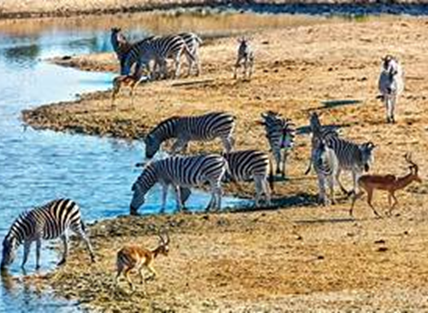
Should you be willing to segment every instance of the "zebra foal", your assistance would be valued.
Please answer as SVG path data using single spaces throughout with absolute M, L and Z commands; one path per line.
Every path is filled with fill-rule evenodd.
M 133 195 L 130 206 L 130 215 L 136 215 L 139 207 L 143 205 L 145 201 L 145 196 L 150 189 L 158 182 L 162 185 L 162 199 L 161 212 L 165 209 L 167 195 L 170 184 L 172 185 L 176 194 L 177 208 L 182 211 L 183 205 L 188 195 L 180 195 L 183 189 L 188 191 L 190 187 L 198 186 L 208 182 L 211 190 L 211 199 L 207 208 L 207 212 L 210 208 L 221 209 L 221 200 L 222 194 L 221 185 L 221 181 L 227 169 L 227 163 L 225 159 L 218 155 L 199 155 L 201 156 L 177 157 L 171 157 L 149 163 L 145 168 L 132 187 Z
M 24 244 L 24 253 L 22 267 L 23 269 L 26 264 L 32 243 L 36 241 L 36 269 L 40 268 L 40 252 L 42 239 L 46 240 L 55 239 L 61 236 L 64 246 L 64 250 L 62 258 L 58 265 L 66 263 L 68 252 L 68 236 L 67 231 L 70 229 L 80 237 L 85 242 L 86 246 L 89 251 L 92 262 L 95 261 L 93 250 L 91 245 L 86 236 L 84 224 L 81 219 L 79 206 L 73 201 L 69 199 L 58 199 L 50 202 L 44 205 L 22 214 L 15 220 L 3 241 L 3 253 L 2 257 L 1 268 L 5 268 L 14 262 L 16 250 L 21 244 Z
M 238 38 L 239 47 L 238 45 L 237 58 L 234 67 L 234 79 L 238 78 L 237 77 L 237 71 L 240 66 L 243 65 L 243 75 L 244 79 L 248 77 L 248 79 L 251 79 L 252 74 L 253 70 L 254 60 L 254 53 L 250 46 L 249 41 L 249 40 L 244 37 L 239 39 Z
M 258 207 L 263 194 L 267 205 L 271 205 L 271 192 L 273 189 L 273 182 L 272 169 L 269 160 L 269 156 L 264 152 L 257 150 L 244 150 L 242 151 L 236 151 L 228 153 L 224 153 L 223 156 L 227 162 L 228 166 L 228 169 L 226 173 L 226 178 L 230 177 L 233 182 L 241 181 L 254 180 L 256 190 L 255 203 Z
M 378 87 L 383 101 L 386 109 L 387 123 L 395 123 L 395 108 L 398 97 L 402 92 L 404 88 L 403 72 L 402 68 L 397 59 L 389 55 L 388 55 L 382 59 L 382 66 L 381 73 L 379 77 Z
M 169 139 L 175 138 L 176 140 L 172 148 L 172 155 L 180 151 L 185 152 L 190 141 L 211 141 L 217 138 L 220 138 L 227 153 L 233 149 L 234 140 L 232 135 L 235 127 L 235 116 L 224 112 L 213 112 L 207 114 L 196 116 L 176 117 L 172 117 L 165 120 L 148 133 L 144 140 L 146 152 L 146 158 L 152 158 L 157 152 L 163 142 Z
M 294 146 L 295 136 L 295 126 L 290 120 L 282 118 L 278 113 L 270 111 L 261 114 L 262 119 L 263 121 L 258 123 L 265 127 L 266 138 L 267 138 L 276 163 L 276 174 L 281 174 L 284 178 L 286 175 L 286 163 L 289 152 Z

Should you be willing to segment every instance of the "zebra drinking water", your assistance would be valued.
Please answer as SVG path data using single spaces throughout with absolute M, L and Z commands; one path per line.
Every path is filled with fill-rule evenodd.
M 181 64 L 181 55 L 184 53 L 190 65 L 194 60 L 193 56 L 190 52 L 184 40 L 178 35 L 168 35 L 163 37 L 152 36 L 135 43 L 124 57 L 123 66 L 121 69 L 121 75 L 129 75 L 131 68 L 134 63 L 136 64 L 135 72 L 139 72 L 143 66 L 151 73 L 149 77 L 154 78 L 154 71 L 156 67 L 155 65 L 153 70 L 150 70 L 150 62 L 153 61 L 161 67 L 160 73 L 166 74 L 166 59 L 170 58 L 174 60 L 175 70 L 174 78 L 179 77 Z
M 382 59 L 382 68 L 378 84 L 379 90 L 387 112 L 387 123 L 395 123 L 395 108 L 398 97 L 402 92 L 404 88 L 403 72 L 402 68 L 397 59 L 389 55 L 388 55 Z
M 227 169 L 227 163 L 225 159 L 218 155 L 199 155 L 201 156 L 177 157 L 170 157 L 157 161 L 152 162 L 147 165 L 132 187 L 133 195 L 130 207 L 130 215 L 136 215 L 139 207 L 144 204 L 147 192 L 158 182 L 161 184 L 163 189 L 161 210 L 164 212 L 169 185 L 172 185 L 176 193 L 177 207 L 179 210 L 183 209 L 183 204 L 187 195 L 182 197 L 180 187 L 188 188 L 204 184 L 209 183 L 211 191 L 211 200 L 206 210 L 213 208 L 220 209 L 222 193 L 221 186 L 221 181 Z
M 226 160 L 228 164 L 228 168 L 226 176 L 231 178 L 231 180 L 235 182 L 240 181 L 254 180 L 256 190 L 255 205 L 259 206 L 262 195 L 264 195 L 267 206 L 271 204 L 271 190 L 273 190 L 273 182 L 272 171 L 269 160 L 269 156 L 264 152 L 257 150 L 244 150 L 242 151 L 236 151 L 228 153 L 224 153 L 223 156 Z
M 89 251 L 91 259 L 94 263 L 94 254 L 90 243 L 86 236 L 83 222 L 81 219 L 79 206 L 73 201 L 69 199 L 58 199 L 50 202 L 44 205 L 22 214 L 15 220 L 3 241 L 3 253 L 2 257 L 1 268 L 4 268 L 12 264 L 15 258 L 16 250 L 21 244 L 24 244 L 24 253 L 22 267 L 26 264 L 32 243 L 36 240 L 36 268 L 40 268 L 40 252 L 42 239 L 46 240 L 55 239 L 61 236 L 64 246 L 64 250 L 62 258 L 58 265 L 65 264 L 68 254 L 68 236 L 67 231 L 70 229 L 80 237 L 85 242 L 86 246 Z
M 243 73 L 244 79 L 248 77 L 248 79 L 251 79 L 252 74 L 253 70 L 254 60 L 254 53 L 250 46 L 249 41 L 249 40 L 244 37 L 243 37 L 238 40 L 239 45 L 237 53 L 237 57 L 234 68 L 234 79 L 238 78 L 237 77 L 237 71 L 240 66 L 243 65 Z
M 263 121 L 259 124 L 264 125 L 267 138 L 276 163 L 276 172 L 277 174 L 281 173 L 282 177 L 285 177 L 286 173 L 286 163 L 289 152 L 294 146 L 295 136 L 295 128 L 293 123 L 289 119 L 285 119 L 275 112 L 270 111 L 261 114 Z
M 174 117 L 168 118 L 155 127 L 144 139 L 146 152 L 146 158 L 152 158 L 157 152 L 163 142 L 169 139 L 176 138 L 172 148 L 172 155 L 181 150 L 185 151 L 189 141 L 211 141 L 217 138 L 221 139 L 225 150 L 228 152 L 232 151 L 234 141 L 232 136 L 235 125 L 235 117 L 228 113 L 222 112 L 214 112 L 198 116 Z

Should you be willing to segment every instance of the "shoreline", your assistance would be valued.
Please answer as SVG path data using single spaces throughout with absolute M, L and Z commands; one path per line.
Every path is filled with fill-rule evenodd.
M 41 277 L 32 276 L 28 279 L 52 286 L 57 294 L 68 299 L 76 299 L 92 310 L 142 312 L 159 311 L 196 312 L 289 311 L 306 312 L 311 310 L 336 311 L 374 309 L 383 312 L 399 309 L 428 310 L 427 291 L 425 280 L 428 263 L 427 220 L 428 205 L 425 200 L 428 188 L 426 183 L 409 187 L 399 195 L 400 206 L 392 217 L 375 219 L 364 200 L 357 201 L 354 218 L 349 217 L 349 201 L 338 195 L 338 205 L 323 207 L 313 206 L 318 184 L 314 175 L 304 176 L 310 149 L 310 137 L 299 134 L 295 148 L 290 157 L 287 172 L 290 179 L 276 184 L 274 198 L 285 203 L 280 209 L 261 209 L 256 211 L 161 215 L 134 217 L 123 216 L 89 225 L 90 236 L 99 260 L 95 265 L 86 265 L 88 257 L 81 243 L 70 248 L 70 260 L 66 266 Z M 427 19 L 397 18 L 390 20 L 359 22 L 348 21 L 261 31 L 252 38 L 257 54 L 255 75 L 252 81 L 232 80 L 231 71 L 236 49 L 236 38 L 222 38 L 201 49 L 203 64 L 202 77 L 142 84 L 136 91 L 135 104 L 132 108 L 126 90 L 119 94 L 116 111 L 111 109 L 110 92 L 98 92 L 81 95 L 79 100 L 47 105 L 23 112 L 23 120 L 32 126 L 60 131 L 77 131 L 82 133 L 138 139 L 161 120 L 173 115 L 197 114 L 213 108 L 230 111 L 237 116 L 236 147 L 268 149 L 262 128 L 256 124 L 261 112 L 270 109 L 278 111 L 295 122 L 302 129 L 308 124 L 308 112 L 315 110 L 320 112 L 322 124 L 340 124 L 342 135 L 358 142 L 372 141 L 378 145 L 375 156 L 375 172 L 403 174 L 404 152 L 411 151 L 423 174 L 428 162 L 424 157 L 428 147 L 425 128 L 428 114 L 423 108 L 428 96 L 424 76 L 428 68 L 424 48 L 418 43 L 428 40 L 426 29 Z M 152 248 L 156 246 L 155 229 L 167 225 L 171 238 L 171 256 L 155 260 L 155 266 L 160 275 L 156 280 L 148 282 L 148 297 L 143 296 L 141 286 L 137 284 L 137 292 L 130 294 L 124 281 L 118 289 L 113 286 L 115 254 L 124 244 L 134 243 Z M 403 60 L 407 77 L 405 95 L 400 99 L 397 125 L 389 125 L 384 123 L 384 108 L 375 98 L 380 59 L 385 53 L 385 45 Z M 66 62 L 77 68 L 92 70 L 116 70 L 112 54 L 73 56 Z M 217 143 L 189 144 L 189 153 L 218 152 L 221 147 Z M 375 201 L 384 217 L 387 200 L 380 192 Z M 253 196 L 253 183 L 244 183 L 242 194 Z M 201 79 L 213 79 L 202 84 L 176 85 L 181 82 L 191 82 Z M 343 177 L 344 184 L 350 187 L 350 179 Z M 345 105 L 348 100 L 355 100 L 357 104 Z M 227 192 L 233 192 L 232 187 L 225 187 Z

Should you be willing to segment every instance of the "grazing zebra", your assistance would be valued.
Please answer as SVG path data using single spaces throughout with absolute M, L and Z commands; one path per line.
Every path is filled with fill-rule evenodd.
M 312 134 L 311 145 L 311 156 L 307 170 L 305 171 L 305 175 L 308 175 L 311 169 L 314 158 L 315 151 L 318 146 L 318 142 L 319 138 L 321 138 L 338 137 L 339 135 L 336 130 L 329 129 L 322 126 L 317 113 L 313 112 L 310 116 L 310 129 Z
M 336 181 L 344 194 L 349 194 L 349 192 L 344 188 L 339 179 L 340 174 L 342 170 L 348 171 L 352 171 L 354 192 L 357 192 L 358 184 L 358 179 L 364 171 L 368 171 L 374 160 L 373 153 L 375 146 L 372 142 L 367 142 L 362 144 L 358 144 L 339 138 L 338 134 L 334 131 L 327 131 L 323 128 L 315 127 L 313 129 L 313 147 L 318 147 L 318 141 L 323 140 L 327 146 L 331 148 L 335 153 L 338 160 L 339 166 L 336 173 Z M 317 122 L 320 126 L 319 119 L 316 123 L 317 115 L 311 116 L 311 125 L 316 125 Z
M 145 168 L 132 187 L 133 197 L 130 206 L 130 215 L 136 215 L 139 207 L 144 204 L 147 192 L 158 182 L 161 184 L 163 189 L 161 210 L 164 212 L 169 185 L 172 185 L 176 193 L 177 207 L 179 210 L 183 209 L 183 201 L 185 197 L 182 197 L 180 187 L 188 188 L 204 184 L 209 183 L 211 191 L 211 200 L 207 208 L 207 211 L 212 208 L 220 209 L 222 192 L 221 187 L 221 181 L 227 169 L 227 163 L 225 159 L 218 155 L 199 155 L 201 156 L 178 157 L 170 157 L 149 163 Z
M 381 98 L 383 99 L 387 113 L 387 123 L 395 123 L 395 108 L 398 97 L 402 92 L 404 88 L 404 84 L 402 68 L 397 59 L 389 55 L 388 55 L 382 59 L 382 68 L 378 84 L 379 90 L 381 94 Z
M 319 191 L 319 202 L 324 205 L 328 205 L 329 202 L 326 196 L 326 188 L 325 186 L 326 180 L 330 190 L 330 200 L 333 205 L 335 201 L 334 198 L 334 188 L 336 181 L 337 172 L 339 167 L 338 161 L 336 155 L 334 151 L 322 138 L 317 141 L 317 145 L 314 150 L 314 154 L 313 158 L 314 168 L 317 174 L 318 179 Z
M 237 77 L 237 70 L 241 65 L 242 62 L 243 64 L 243 73 L 244 79 L 248 77 L 250 80 L 252 75 L 253 70 L 254 58 L 254 53 L 251 48 L 249 44 L 249 40 L 243 37 L 243 38 L 239 39 L 238 41 L 239 45 L 238 49 L 237 58 L 234 68 L 234 79 L 238 78 Z
M 232 150 L 234 142 L 232 135 L 235 125 L 235 117 L 230 114 L 223 112 L 214 112 L 198 116 L 172 117 L 165 120 L 155 127 L 144 139 L 146 152 L 146 158 L 152 158 L 158 151 L 162 142 L 172 138 L 177 138 L 172 148 L 172 155 L 179 151 L 185 152 L 189 141 L 209 141 L 220 138 L 227 153 Z
M 135 43 L 124 57 L 123 66 L 121 69 L 121 75 L 129 75 L 132 66 L 135 62 L 137 65 L 135 72 L 139 72 L 142 66 L 146 67 L 147 71 L 151 72 L 150 77 L 154 79 L 154 71 L 150 71 L 149 63 L 153 61 L 161 67 L 161 73 L 166 73 L 166 59 L 170 58 L 174 60 L 175 70 L 174 78 L 178 77 L 180 73 L 180 67 L 181 55 L 184 53 L 190 65 L 194 60 L 193 56 L 190 52 L 183 38 L 177 35 L 169 35 L 160 37 L 156 36 L 149 37 Z
M 259 124 L 264 125 L 267 138 L 276 163 L 276 172 L 277 174 L 281 173 L 282 177 L 285 177 L 286 171 L 286 162 L 289 151 L 293 148 L 295 139 L 295 128 L 293 123 L 289 119 L 285 119 L 275 112 L 270 111 L 261 114 L 263 121 Z M 282 170 L 280 169 L 282 164 Z
M 15 258 L 16 249 L 23 243 L 24 245 L 24 253 L 22 267 L 26 264 L 32 243 L 36 240 L 36 269 L 40 267 L 39 259 L 42 239 L 47 240 L 61 237 L 64 245 L 64 250 L 62 259 L 57 265 L 61 265 L 65 263 L 68 255 L 68 236 L 67 231 L 70 229 L 82 238 L 89 251 L 92 262 L 94 262 L 94 254 L 90 243 L 86 236 L 84 224 L 81 219 L 79 206 L 73 201 L 69 199 L 58 199 L 50 202 L 44 205 L 22 214 L 15 220 L 10 229 L 3 242 L 3 253 L 1 267 L 4 268 L 12 264 Z
M 244 150 L 242 151 L 236 151 L 228 153 L 224 153 L 223 157 L 227 160 L 228 168 L 226 176 L 231 178 L 231 180 L 235 182 L 240 181 L 246 181 L 252 179 L 254 180 L 256 191 L 256 195 L 255 200 L 256 206 L 259 206 L 262 194 L 264 194 L 267 206 L 271 204 L 271 200 L 270 191 L 273 190 L 273 180 L 272 171 L 269 160 L 269 156 L 264 152 L 257 150 Z
M 121 69 L 123 66 L 124 56 L 125 56 L 132 46 L 132 45 L 122 33 L 120 28 L 115 27 L 111 29 L 111 36 L 110 38 L 113 49 L 116 54 L 117 58 L 120 62 Z

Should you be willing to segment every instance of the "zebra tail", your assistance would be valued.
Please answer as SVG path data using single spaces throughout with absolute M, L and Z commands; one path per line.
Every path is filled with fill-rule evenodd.
M 83 232 L 86 233 L 86 226 L 82 219 L 80 221 L 80 225 Z
M 269 166 L 270 168 L 268 182 L 269 182 L 269 186 L 271 190 L 271 192 L 274 192 L 274 182 L 273 167 L 272 162 L 270 157 L 269 160 Z
M 309 164 L 309 165 L 306 171 L 305 170 L 305 175 L 308 175 L 310 173 L 312 166 L 312 159 L 311 157 Z

